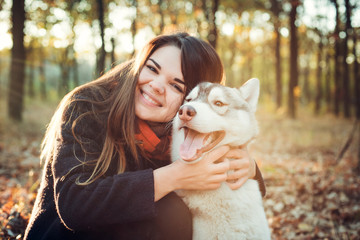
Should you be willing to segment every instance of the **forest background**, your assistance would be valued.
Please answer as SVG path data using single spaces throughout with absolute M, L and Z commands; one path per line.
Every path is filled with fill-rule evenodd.
M 216 48 L 224 64 L 228 86 L 239 86 L 249 78 L 256 77 L 261 80 L 261 95 L 257 115 L 261 131 L 257 140 L 251 147 L 251 153 L 261 168 L 267 187 L 264 205 L 274 239 L 360 239 L 360 125 L 360 77 L 359 73 L 360 51 L 360 2 L 355 0 L 181 0 L 177 1 L 163 0 L 0 0 L 0 217 L 0 239 L 22 239 L 36 194 L 42 167 L 39 160 L 40 145 L 45 129 L 60 99 L 69 91 L 79 85 L 95 79 L 115 65 L 132 57 L 145 42 L 158 34 L 179 31 L 186 31 L 209 42 Z

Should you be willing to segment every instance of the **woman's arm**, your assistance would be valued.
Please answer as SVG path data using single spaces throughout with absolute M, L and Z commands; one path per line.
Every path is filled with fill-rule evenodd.
M 76 128 L 77 136 L 87 143 L 82 146 L 77 142 L 72 134 L 72 130 L 71 126 L 78 115 L 85 111 L 89 104 L 84 102 L 78 103 L 76 107 L 72 106 L 67 112 L 64 117 L 57 143 L 56 150 L 54 154 L 51 168 L 54 182 L 54 195 L 55 203 L 59 216 L 67 227 L 74 230 L 78 230 L 92 228 L 103 225 L 121 223 L 144 220 L 155 216 L 154 191 L 153 173 L 152 169 L 116 174 L 116 170 L 112 167 L 113 172 L 105 177 L 100 178 L 88 185 L 79 185 L 75 183 L 78 178 L 82 181 L 88 179 L 94 168 L 90 165 L 77 167 L 83 161 L 88 163 L 93 160 L 96 161 L 101 151 L 104 131 L 104 124 L 89 115 L 78 123 L 79 129 Z M 84 146 L 91 153 L 85 153 L 83 148 Z

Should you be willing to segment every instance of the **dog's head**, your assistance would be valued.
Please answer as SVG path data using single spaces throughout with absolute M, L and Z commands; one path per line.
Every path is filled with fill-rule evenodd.
M 199 158 L 203 153 L 208 151 L 217 146 L 228 144 L 232 146 L 239 146 L 247 143 L 257 135 L 258 131 L 257 123 L 255 117 L 255 113 L 259 95 L 259 79 L 251 79 L 239 88 L 232 88 L 217 84 L 205 82 L 201 83 L 194 88 L 185 99 L 184 103 L 180 108 L 173 121 L 173 140 L 172 153 L 173 159 L 180 157 L 185 161 L 192 162 Z

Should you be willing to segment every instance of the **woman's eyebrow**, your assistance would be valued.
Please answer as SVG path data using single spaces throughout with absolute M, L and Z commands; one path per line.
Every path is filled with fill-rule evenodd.
M 161 70 L 161 66 L 153 59 L 151 58 L 148 59 L 151 61 L 155 64 L 157 68 Z
M 154 59 L 150 58 L 148 59 L 153 62 L 158 69 L 161 70 L 161 67 Z M 185 85 L 185 82 L 182 80 L 178 78 L 174 78 L 175 81 L 181 84 Z

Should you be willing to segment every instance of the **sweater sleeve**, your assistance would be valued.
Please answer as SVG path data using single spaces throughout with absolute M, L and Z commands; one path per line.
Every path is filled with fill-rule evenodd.
M 256 173 L 253 179 L 257 181 L 263 198 L 266 194 L 266 190 L 265 183 L 263 179 L 262 175 L 257 164 L 256 165 Z
M 118 224 L 148 219 L 155 216 L 154 189 L 153 170 L 149 169 L 112 175 L 98 179 L 92 183 L 84 186 L 75 183 L 76 179 L 85 180 L 91 175 L 93 168 L 88 166 L 75 167 L 83 161 L 89 162 L 96 161 L 101 151 L 104 134 L 104 125 L 94 117 L 87 116 L 78 122 L 79 129 L 76 130 L 77 136 L 86 144 L 80 145 L 73 136 L 71 127 L 74 121 L 89 103 L 79 102 L 72 105 L 64 115 L 59 136 L 57 140 L 57 149 L 54 154 L 52 165 L 52 172 L 54 180 L 54 198 L 57 211 L 62 221 L 69 229 L 76 230 L 82 230 L 110 224 Z

